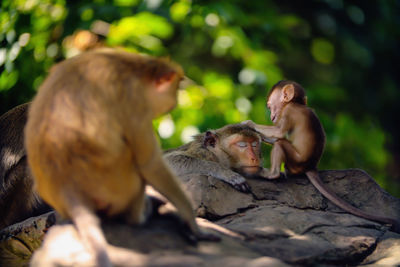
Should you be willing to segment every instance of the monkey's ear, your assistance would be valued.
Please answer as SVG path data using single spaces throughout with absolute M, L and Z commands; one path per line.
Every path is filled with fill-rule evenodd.
M 217 141 L 217 137 L 216 134 L 211 131 L 207 131 L 204 137 L 203 142 L 203 147 L 206 147 L 210 146 L 215 147 Z
M 176 78 L 177 77 L 177 73 L 175 72 L 169 72 L 156 79 L 155 84 L 156 88 L 158 92 L 162 92 L 169 91 L 170 87 L 172 83 Z
M 295 92 L 295 88 L 294 88 L 293 84 L 287 84 L 289 85 L 285 85 L 282 90 L 283 96 L 284 101 L 286 102 L 290 102 L 294 97 Z

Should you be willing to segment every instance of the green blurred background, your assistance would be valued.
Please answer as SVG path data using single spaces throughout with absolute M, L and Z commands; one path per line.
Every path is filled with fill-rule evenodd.
M 313 0 L 308 1 L 270 0 L 191 1 L 187 0 L 105 0 L 83 1 L 49 0 L 2 0 L 0 14 L 0 114 L 19 104 L 31 100 L 52 64 L 97 46 L 122 46 L 134 51 L 160 56 L 168 56 L 183 66 L 187 76 L 195 82 L 184 91 L 179 91 L 179 106 L 171 113 L 155 121 L 154 126 L 159 135 L 163 148 L 175 147 L 187 141 L 196 133 L 249 119 L 262 124 L 270 124 L 265 104 L 265 95 L 274 83 L 282 79 L 292 79 L 303 85 L 307 91 L 309 105 L 314 108 L 322 121 L 327 134 L 327 145 L 319 169 L 360 168 L 366 170 L 390 193 L 400 197 L 400 143 L 399 136 L 400 109 L 399 98 L 400 26 L 400 0 L 375 1 Z M 269 147 L 265 146 L 265 162 L 269 166 Z

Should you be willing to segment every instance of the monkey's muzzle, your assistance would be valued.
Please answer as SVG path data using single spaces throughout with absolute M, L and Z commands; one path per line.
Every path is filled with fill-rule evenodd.
M 254 175 L 252 174 L 257 174 L 261 169 L 261 167 L 259 166 L 242 166 L 241 169 L 243 173 L 249 174 Z

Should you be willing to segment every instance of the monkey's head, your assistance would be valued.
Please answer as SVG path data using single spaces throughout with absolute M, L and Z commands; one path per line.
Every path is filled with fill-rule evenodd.
M 134 53 L 129 53 L 121 50 L 106 48 L 102 48 L 86 52 L 53 66 L 50 72 L 51 77 L 50 82 L 54 84 L 63 83 L 67 74 L 77 78 L 78 82 L 87 81 L 89 85 L 98 90 L 104 90 L 109 96 L 111 91 L 119 97 L 124 97 L 127 101 L 132 98 L 140 100 L 132 110 L 136 110 L 145 109 L 144 114 L 150 117 L 155 118 L 171 110 L 176 106 L 177 100 L 177 90 L 181 81 L 184 77 L 184 73 L 181 67 L 167 58 L 160 58 Z M 72 84 L 70 87 L 75 88 Z
M 203 136 L 203 147 L 209 150 L 217 157 L 220 164 L 226 167 L 234 170 L 244 175 L 250 176 L 255 174 L 260 171 L 262 162 L 261 159 L 261 139 L 260 135 L 246 125 L 238 124 L 232 124 L 213 131 L 207 131 Z
M 267 106 L 269 110 L 270 108 L 271 114 L 271 122 L 277 122 L 284 106 L 289 103 L 295 103 L 303 105 L 306 105 L 307 100 L 305 95 L 305 91 L 301 85 L 295 82 L 291 81 L 280 81 L 273 86 L 269 93 L 267 97 Z
M 177 91 L 179 87 L 180 82 L 184 76 L 183 71 L 180 66 L 164 59 L 156 59 L 152 58 L 152 60 L 157 61 L 154 63 L 157 67 L 151 72 L 151 76 L 146 79 L 150 89 L 146 91 L 146 96 L 147 100 L 151 107 L 153 113 L 153 117 L 155 118 L 171 110 L 176 106 L 177 100 Z

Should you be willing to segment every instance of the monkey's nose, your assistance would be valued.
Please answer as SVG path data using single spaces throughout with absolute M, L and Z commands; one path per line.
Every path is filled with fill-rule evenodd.
M 257 164 L 258 164 L 258 159 L 253 157 L 251 159 L 252 163 Z

